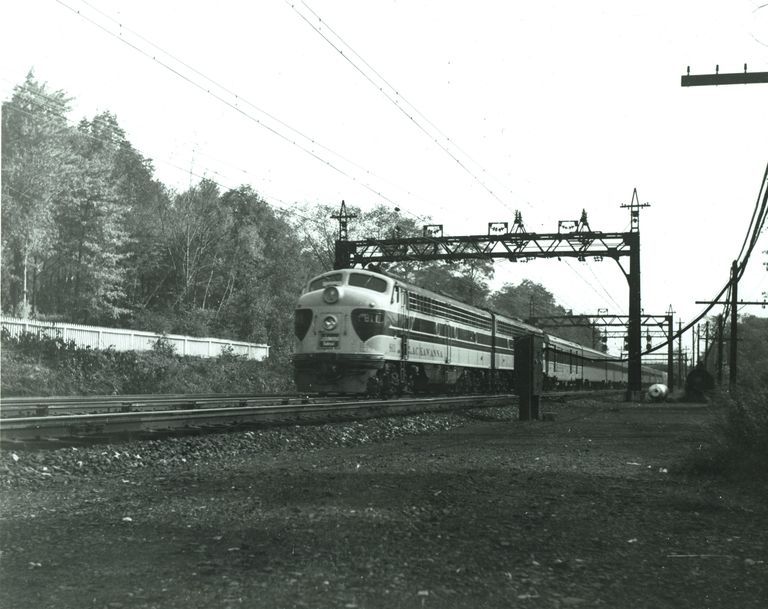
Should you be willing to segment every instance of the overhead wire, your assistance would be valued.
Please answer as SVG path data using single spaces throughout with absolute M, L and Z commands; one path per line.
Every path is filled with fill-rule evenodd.
M 204 91 L 218 100 L 226 104 L 233 109 L 239 112 L 256 123 L 272 132 L 279 137 L 298 147 L 304 151 L 338 172 L 384 199 L 393 204 L 396 203 L 379 191 L 367 184 L 361 182 L 355 177 L 351 175 L 327 160 L 320 157 L 313 151 L 301 145 L 280 133 L 257 118 L 252 116 L 245 112 L 236 105 L 226 100 L 219 95 L 212 92 L 182 73 L 166 63 L 159 60 L 155 57 L 151 56 L 136 45 L 126 40 L 120 35 L 118 35 L 91 19 L 83 15 L 78 11 L 61 0 L 55 0 L 61 5 L 76 13 L 76 14 L 117 39 L 156 62 L 163 67 L 169 70 L 173 73 L 187 81 L 191 84 Z M 195 73 L 201 76 L 221 89 L 229 94 L 234 96 L 238 99 L 243 101 L 263 113 L 263 111 L 238 96 L 233 92 L 223 87 L 215 81 L 204 75 L 187 64 L 176 59 L 171 54 L 165 53 L 170 57 L 177 61 Z M 465 166 L 461 162 L 459 159 L 448 150 L 446 150 L 457 162 L 483 185 L 489 193 L 493 194 L 496 199 L 504 205 L 507 206 L 497 195 Z M 331 150 L 317 143 L 311 138 L 296 130 L 271 115 L 265 113 L 265 115 L 278 122 L 282 125 L 292 130 L 301 136 L 311 141 L 318 146 L 328 150 L 333 153 Z M 350 61 L 349 57 L 340 49 L 337 47 L 312 24 L 310 23 L 312 27 L 341 53 L 347 61 Z M 119 24 L 122 29 L 122 25 L 84 0 L 81 0 L 84 4 L 102 15 Z M 423 117 L 429 124 L 445 137 L 447 141 L 451 142 L 456 147 L 455 143 L 446 136 L 430 121 L 421 113 L 418 114 Z M 414 118 L 409 114 L 395 101 L 391 99 L 391 95 L 387 97 L 407 116 L 413 121 L 416 122 Z M 377 84 L 369 77 L 357 66 L 355 66 L 373 85 Z M 137 36 L 149 44 L 162 51 L 161 49 L 146 39 L 139 35 L 134 33 Z M 600 284 L 603 290 L 615 304 L 619 305 L 611 296 L 605 288 Z M 419 125 L 421 129 L 437 142 L 437 138 L 434 138 L 423 126 Z M 366 62 L 352 49 L 355 55 L 361 59 L 369 68 L 373 70 L 370 65 Z M 314 11 L 303 1 L 304 6 L 320 19 Z M 402 95 L 400 98 L 413 107 Z M 462 151 L 465 156 L 474 162 L 466 153 Z M 593 290 L 595 286 L 591 286 L 591 282 L 587 282 Z M 600 283 L 596 276 L 592 273 L 596 280 Z M 391 87 L 385 79 L 384 81 L 387 85 Z M 374 69 L 374 73 L 381 77 Z M 302 17 L 309 22 L 303 14 Z M 576 273 L 582 275 L 577 270 Z M 444 149 L 445 147 L 438 142 Z M 461 150 L 458 146 L 457 150 Z M 338 156 L 343 159 L 339 154 Z
M 355 167 L 364 173 L 406 193 L 407 195 L 427 203 L 418 195 L 384 177 L 378 175 L 371 170 L 359 164 L 320 142 L 315 138 L 306 134 L 250 101 L 244 97 L 161 47 L 155 43 L 98 8 L 94 6 L 86 0 L 78 0 L 105 18 L 111 21 L 124 30 L 135 36 L 152 47 L 228 94 L 292 132 L 316 146 L 337 157 L 341 160 Z M 402 211 L 417 217 L 406 210 L 401 207 Z
M 483 173 L 490 174 L 432 121 L 403 95 L 399 89 L 393 85 L 348 43 L 342 37 L 334 28 L 303 0 L 302 4 L 340 43 L 336 44 L 289 0 L 284 0 L 289 7 L 348 62 L 351 66 L 371 84 L 404 115 L 453 159 L 479 184 L 506 208 L 512 211 L 511 207 L 505 202 L 481 180 L 427 129 L 411 114 L 405 110 L 398 100 L 402 100 L 416 114 L 436 132 L 448 142 L 461 154 L 480 168 Z M 343 45 L 353 55 L 388 88 L 390 93 L 382 86 L 347 54 L 338 45 Z M 615 299 L 611 296 L 596 276 L 592 273 L 599 285 L 617 307 L 622 308 Z M 580 271 L 571 267 L 596 293 L 601 300 L 602 297 Z M 529 201 L 525 201 L 526 206 L 533 208 Z M 498 179 L 494 178 L 497 182 L 501 183 Z
M 299 218 L 320 225 L 324 224 L 319 219 L 299 213 L 289 203 L 278 197 L 276 197 L 259 189 L 256 193 L 258 197 L 268 203 L 273 207 L 284 213 L 291 214 Z M 208 175 L 197 173 L 186 168 L 164 159 L 151 159 L 161 163 L 185 173 L 190 173 L 196 178 L 209 181 L 225 191 L 237 191 L 239 187 L 234 187 L 226 184 L 219 180 L 215 180 Z M 114 144 L 114 141 L 99 137 L 91 133 L 84 132 L 80 132 L 81 135 L 92 140 L 108 144 Z M 12 104 L 6 104 L 5 108 L 28 116 L 34 118 L 38 118 L 36 115 Z M 65 121 L 72 128 L 77 128 L 76 124 L 68 118 L 59 114 L 55 114 L 56 118 Z M 52 125 L 57 124 L 52 120 L 42 120 L 42 124 Z M 43 107 L 35 102 L 31 102 L 34 106 Z
M 322 157 L 314 151 L 282 133 L 276 128 L 253 116 L 238 106 L 203 85 L 174 67 L 151 54 L 132 42 L 89 17 L 62 0 L 54 0 L 59 4 L 94 26 L 146 57 L 185 81 L 229 107 L 286 142 L 298 148 L 318 161 L 382 199 L 408 213 L 401 204 L 396 202 L 376 188 L 352 175 L 334 163 Z M 205 78 L 226 93 L 258 110 L 288 128 L 313 144 L 332 152 L 330 148 L 321 145 L 312 138 L 305 135 L 261 110 L 243 98 L 235 94 L 173 56 L 147 41 L 170 58 Z M 332 153 L 349 163 L 355 164 L 337 153 Z M 379 178 L 372 171 L 364 170 L 370 175 Z M 122 29 L 129 31 L 120 24 Z M 89 3 L 83 3 L 90 7 Z
M 317 27 L 314 23 L 298 10 L 295 5 L 288 0 L 284 1 L 292 9 L 319 35 L 331 46 L 357 71 L 421 131 L 426 135 L 464 170 L 468 175 L 501 204 L 511 210 L 507 204 L 455 154 L 426 128 L 410 113 L 404 108 L 368 74 L 358 65 L 336 44 Z M 417 113 L 423 117 L 424 115 L 420 112 L 401 95 L 347 43 L 326 24 L 329 30 L 356 56 L 391 89 L 395 92 L 396 96 L 406 102 Z M 427 119 L 427 122 L 449 141 L 452 141 L 435 127 L 433 123 Z M 321 22 L 325 23 L 304 1 L 303 3 Z M 467 154 L 463 153 L 465 157 L 470 158 Z
M 730 277 L 728 281 L 701 313 L 671 337 L 672 342 L 678 339 L 702 319 L 716 306 L 724 294 L 728 293 L 729 301 L 734 279 L 738 282 L 743 275 L 752 252 L 758 241 L 768 217 L 768 163 L 759 190 L 758 198 L 753 213 L 754 222 L 750 221 L 746 237 L 744 242 L 749 244 L 746 249 L 742 248 L 736 260 L 736 270 L 735 277 Z M 653 352 L 669 344 L 668 340 L 642 353 L 644 354 Z M 731 309 L 730 304 L 726 304 L 724 318 L 729 314 L 736 315 L 737 311 Z

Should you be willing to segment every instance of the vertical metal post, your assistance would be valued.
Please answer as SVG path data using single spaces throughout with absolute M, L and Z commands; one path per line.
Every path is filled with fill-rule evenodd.
M 672 315 L 666 316 L 667 328 L 667 373 L 668 377 L 667 381 L 668 387 L 672 390 L 674 386 L 674 357 L 673 359 L 674 352 L 673 329 L 673 320 Z
M 543 388 L 543 341 L 540 336 L 530 335 L 517 336 L 514 342 L 515 364 L 515 390 L 519 397 L 519 419 L 523 421 L 539 419 L 540 396 Z
M 627 401 L 639 401 L 642 397 L 641 354 L 641 287 L 640 264 L 640 235 L 638 231 L 625 234 L 630 250 L 629 272 L 628 279 L 629 287 L 628 354 L 628 378 Z
M 735 388 L 737 377 L 737 322 L 738 314 L 737 310 L 738 302 L 738 268 L 737 261 L 733 261 L 731 272 L 731 327 L 729 367 L 730 374 L 729 381 L 729 387 L 731 390 Z
M 709 349 L 710 329 L 710 325 L 709 321 L 706 321 L 705 326 L 705 346 L 704 355 L 706 367 L 709 368 L 708 360 L 709 358 Z
M 682 335 L 682 321 L 678 321 L 678 369 L 679 371 L 678 376 L 680 385 L 682 388 L 684 381 L 685 375 L 685 371 L 683 367 Z
M 339 220 L 339 235 L 338 239 L 335 243 L 334 262 L 334 269 L 348 268 L 350 255 L 354 253 L 356 249 L 354 245 L 348 241 L 348 221 L 357 217 L 357 215 L 348 213 L 346 207 L 345 202 L 342 200 L 339 213 L 329 216 L 333 219 Z
M 692 340 L 691 349 L 691 366 L 694 366 L 696 361 L 696 335 L 697 325 L 692 328 L 691 342 Z
M 717 356 L 717 379 L 718 385 L 722 386 L 723 376 L 723 368 L 724 332 L 724 321 L 723 316 L 721 313 L 718 317 L 718 326 L 717 335 L 718 339 Z

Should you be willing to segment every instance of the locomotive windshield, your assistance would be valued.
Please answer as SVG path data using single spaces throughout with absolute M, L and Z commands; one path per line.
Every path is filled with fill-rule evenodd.
M 319 277 L 315 279 L 310 283 L 308 292 L 314 291 L 322 289 L 325 285 L 330 284 L 338 284 L 342 283 L 343 277 L 342 273 L 330 273 Z
M 359 273 L 350 273 L 348 283 L 351 286 L 364 288 L 383 293 L 387 292 L 388 284 L 384 279 L 371 275 Z

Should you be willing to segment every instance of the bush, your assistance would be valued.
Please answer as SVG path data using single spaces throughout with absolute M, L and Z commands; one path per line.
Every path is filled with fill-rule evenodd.
M 731 393 L 720 392 L 714 395 L 711 405 L 720 411 L 720 418 L 712 431 L 712 437 L 706 448 L 693 455 L 687 465 L 695 473 L 700 473 L 733 476 L 765 476 L 768 471 L 768 388 L 749 388 L 736 389 Z
M 93 395 L 116 394 L 189 393 L 268 393 L 294 391 L 289 367 L 281 360 L 259 362 L 237 355 L 230 349 L 224 350 L 220 358 L 179 357 L 168 340 L 160 338 L 149 352 L 102 350 L 79 347 L 60 338 L 39 337 L 34 334 L 23 334 L 15 339 L 4 332 L 2 339 L 2 394 L 6 396 L 31 395 Z

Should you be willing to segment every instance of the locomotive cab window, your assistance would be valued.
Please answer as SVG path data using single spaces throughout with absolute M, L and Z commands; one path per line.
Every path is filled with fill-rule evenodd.
M 360 287 L 383 293 L 387 292 L 388 286 L 387 281 L 379 277 L 360 273 L 350 273 L 348 281 L 348 285 L 356 287 Z
M 313 280 L 309 285 L 308 291 L 310 292 L 323 289 L 323 287 L 329 284 L 341 284 L 343 280 L 343 277 L 341 273 L 329 273 L 331 274 L 324 275 Z

